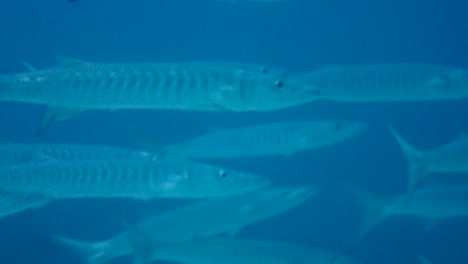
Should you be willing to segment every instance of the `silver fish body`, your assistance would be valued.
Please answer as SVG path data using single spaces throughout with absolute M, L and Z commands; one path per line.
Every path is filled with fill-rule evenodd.
M 447 186 L 425 187 L 413 193 L 410 198 L 406 197 L 403 197 L 396 199 L 391 203 L 385 206 L 384 213 L 386 216 L 397 215 L 409 215 L 416 216 L 428 219 L 446 219 L 454 217 L 468 216 L 468 185 L 459 185 L 455 186 Z
M 283 155 L 288 156 L 300 151 L 310 149 L 321 147 L 337 143 L 360 133 L 367 129 L 367 125 L 359 122 L 345 121 L 291 121 L 287 122 L 283 122 L 239 128 L 227 129 L 216 131 L 185 142 L 167 147 L 162 152 L 166 154 L 196 159 L 220 159 L 257 156 L 278 155 Z
M 449 143 L 425 152 L 415 148 L 406 141 L 403 137 L 399 135 L 397 131 L 391 128 L 393 134 L 401 148 L 405 157 L 408 162 L 409 186 L 409 191 L 412 191 L 418 187 L 430 173 L 447 173 L 468 174 L 468 135 L 464 135 L 456 139 Z
M 459 68 L 455 68 L 438 65 L 424 64 L 373 64 L 365 65 L 337 66 L 320 69 L 303 74 L 299 76 L 302 81 L 320 90 L 328 100 L 347 102 L 410 101 L 430 101 L 459 99 L 468 97 L 468 70 Z
M 465 135 L 445 145 L 425 153 L 421 158 L 423 163 L 427 164 L 426 165 L 427 172 L 440 173 L 463 173 L 468 174 L 468 135 Z
M 149 218 L 138 224 L 137 228 L 156 241 L 167 242 L 178 242 L 187 241 L 197 238 L 206 237 L 228 232 L 232 234 L 238 231 L 247 225 L 278 214 L 301 204 L 317 192 L 316 188 L 303 187 L 299 188 L 281 188 L 257 190 L 236 195 L 211 199 L 207 199 L 162 213 Z M 120 256 L 131 254 L 134 250 L 125 231 L 107 240 L 98 242 L 87 242 L 58 237 L 57 240 L 82 253 L 86 263 L 103 263 Z
M 0 145 L 0 167 L 5 166 L 17 165 L 23 163 L 36 162 L 43 163 L 41 162 L 70 161 L 96 160 L 109 159 L 157 159 L 157 157 L 147 152 L 115 147 L 92 145 L 53 144 L 24 144 L 9 143 Z
M 53 162 L 19 165 L 4 168 L 0 168 L 0 185 L 4 190 L 38 194 L 55 199 L 94 197 L 107 198 L 129 198 L 145 200 L 155 198 L 198 198 L 229 195 L 268 186 L 268 181 L 258 176 L 224 169 L 217 167 L 184 161 L 167 160 L 158 162 L 129 160 L 108 160 L 106 161 Z
M 362 222 L 357 235 L 357 242 L 360 243 L 370 235 L 376 226 L 389 217 L 396 216 L 408 216 L 419 217 L 428 222 L 432 228 L 442 221 L 453 217 L 468 216 L 468 208 L 467 204 L 468 198 L 468 185 L 451 185 L 447 186 L 429 186 L 416 190 L 410 194 L 401 195 L 396 197 L 386 198 L 381 197 L 358 188 L 348 186 L 348 188 L 357 199 L 364 214 Z
M 41 104 L 74 110 L 105 109 L 165 109 L 199 111 L 266 111 L 275 110 L 300 104 L 316 99 L 318 95 L 306 88 L 304 84 L 290 79 L 284 72 L 255 65 L 235 63 L 210 63 L 206 62 L 143 64 L 145 63 L 111 64 L 76 62 L 67 65 L 44 70 L 13 75 L 1 76 L 0 81 L 0 100 L 18 101 Z
M 167 243 L 163 243 L 147 238 L 144 234 L 137 231 L 129 229 L 128 233 L 129 237 L 136 249 L 135 257 L 133 263 L 140 264 L 153 263 L 154 261 L 161 260 L 189 264 L 215 264 L 219 263 L 234 264 L 242 263 L 249 264 L 280 264 L 301 263 L 308 264 L 357 263 L 353 259 L 320 249 L 280 242 L 263 240 L 229 239 L 221 239 L 213 238 L 199 239 L 187 242 Z

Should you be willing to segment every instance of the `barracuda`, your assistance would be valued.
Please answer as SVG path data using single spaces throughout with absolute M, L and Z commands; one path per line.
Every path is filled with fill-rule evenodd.
M 330 100 L 348 102 L 378 102 L 415 101 L 428 101 L 451 100 L 465 98 L 468 96 L 468 70 L 464 69 L 439 65 L 423 64 L 377 64 L 373 65 L 361 65 L 339 66 L 331 67 L 320 69 L 303 74 L 297 77 L 302 81 L 322 91 L 324 97 Z
M 238 128 L 219 130 L 182 143 L 169 146 L 162 150 L 161 155 L 172 155 L 186 158 L 201 159 L 222 159 L 242 157 L 277 155 L 289 156 L 297 152 L 309 149 L 317 148 L 337 143 L 356 135 L 366 130 L 368 125 L 362 122 L 344 121 L 314 121 L 298 120 L 296 121 L 282 122 Z
M 4 216 L 18 209 L 12 210 L 9 206 L 15 206 L 24 210 L 29 208 L 31 203 L 35 206 L 41 204 L 38 200 L 45 201 L 61 199 L 96 198 L 126 198 L 142 200 L 147 200 L 157 198 L 169 198 L 188 199 L 227 196 L 269 186 L 269 181 L 257 175 L 224 169 L 219 167 L 179 160 L 172 159 L 163 161 L 123 160 L 87 161 L 35 163 L 0 168 L 0 194 L 7 193 L 2 199 L 8 200 L 8 203 L 0 203 L 0 216 Z M 37 200 L 29 199 L 28 194 L 37 199 Z
M 44 70 L 12 75 L 0 76 L 0 100 L 45 104 L 48 108 L 44 115 L 38 132 L 42 132 L 51 122 L 64 120 L 85 110 L 98 109 L 110 110 L 115 109 L 166 109 L 192 111 L 272 111 L 321 99 L 320 92 L 288 77 L 284 71 L 267 68 L 253 64 L 205 62 L 144 64 L 144 63 L 111 64 L 93 63 L 70 59 L 65 59 L 61 66 Z
M 284 212 L 304 202 L 319 191 L 315 187 L 301 187 L 299 188 L 268 188 L 245 193 L 212 199 L 207 199 L 152 216 L 138 224 L 138 228 L 154 240 L 169 242 L 176 242 L 189 241 L 196 238 L 207 237 L 227 232 L 233 235 L 247 225 Z M 87 264 L 103 264 L 115 258 L 133 253 L 133 248 L 127 237 L 126 232 L 122 232 L 107 240 L 96 242 L 79 241 L 61 237 L 56 237 L 55 239 L 80 253 Z

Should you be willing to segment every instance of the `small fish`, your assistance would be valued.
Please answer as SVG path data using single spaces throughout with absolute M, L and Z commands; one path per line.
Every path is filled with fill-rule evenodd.
M 23 163 L 37 162 L 40 163 L 44 162 L 69 161 L 97 160 L 108 159 L 139 159 L 156 160 L 157 156 L 147 152 L 115 147 L 92 145 L 53 144 L 26 144 L 6 143 L 4 144 L 0 144 L 0 167 L 16 165 Z
M 460 68 L 455 68 L 438 65 L 424 64 L 373 64 L 369 65 L 361 65 L 339 66 L 324 68 L 299 75 L 297 78 L 321 91 L 326 99 L 334 101 L 345 102 L 378 102 L 417 101 L 431 101 L 460 99 L 468 97 L 468 70 Z
M 41 104 L 48 105 L 37 133 L 42 132 L 50 123 L 67 119 L 83 111 L 97 109 L 105 110 L 128 109 L 163 109 L 193 111 L 222 111 L 243 112 L 252 111 L 257 112 L 277 110 L 321 99 L 320 92 L 291 78 L 282 70 L 270 69 L 259 65 L 236 63 L 202 62 L 145 64 L 141 63 L 107 64 L 86 62 L 74 59 L 63 59 L 61 66 L 44 70 L 12 75 L 0 76 L 0 101 L 11 101 Z
M 314 187 L 301 187 L 299 188 L 269 188 L 230 196 L 204 200 L 165 212 L 149 218 L 139 223 L 137 227 L 154 240 L 165 242 L 175 242 L 188 241 L 196 238 L 207 237 L 228 232 L 231 236 L 247 225 L 284 212 L 304 202 L 319 191 Z M 107 240 L 96 242 L 77 241 L 56 236 L 56 240 L 78 251 L 88 264 L 106 263 L 114 258 L 127 255 L 133 253 L 133 248 L 128 239 L 125 231 Z
M 409 164 L 409 191 L 411 192 L 420 185 L 428 174 L 433 173 L 449 173 L 468 174 L 468 135 L 464 135 L 453 141 L 445 145 L 426 152 L 421 151 L 416 149 L 407 142 L 392 128 L 390 129 L 398 142 Z
M 289 156 L 297 152 L 309 149 L 317 148 L 337 143 L 356 135 L 366 130 L 368 126 L 364 123 L 349 121 L 290 121 L 269 124 L 257 125 L 248 127 L 220 130 L 202 136 L 182 143 L 173 145 L 166 148 L 162 151 L 163 155 L 170 155 L 194 159 L 221 159 L 258 156 L 279 155 Z
M 270 181 L 256 175 L 224 169 L 219 167 L 179 160 L 166 160 L 157 162 L 136 160 L 108 160 L 104 161 L 51 162 L 34 164 L 24 164 L 0 168 L 0 182 L 1 190 L 17 194 L 29 194 L 49 200 L 87 198 L 127 198 L 143 200 L 158 198 L 172 198 L 187 199 L 226 196 L 266 187 Z M 5 207 L 4 211 L 12 211 Z M 27 204 L 22 206 L 27 209 Z M 0 212 L 3 210 L 0 204 Z
M 178 242 L 174 243 L 157 241 L 152 239 L 134 228 L 129 227 L 127 232 L 129 239 L 135 248 L 134 264 L 148 264 L 158 260 L 189 264 L 217 264 L 221 263 L 232 264 L 244 263 L 261 264 L 289 264 L 293 263 L 310 264 L 315 264 L 320 263 L 327 264 L 339 264 L 358 263 L 353 259 L 339 255 L 321 249 L 311 248 L 305 246 L 273 241 L 261 240 L 233 239 L 205 238 L 195 240 L 187 242 Z

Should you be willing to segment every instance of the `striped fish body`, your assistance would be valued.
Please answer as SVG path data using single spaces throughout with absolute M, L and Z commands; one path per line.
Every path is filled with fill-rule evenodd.
M 321 147 L 339 142 L 357 134 L 365 130 L 368 126 L 362 123 L 343 121 L 292 121 L 261 125 L 217 131 L 183 143 L 170 146 L 163 151 L 167 154 L 197 159 L 216 159 L 273 155 L 285 155 L 287 156 L 302 150 Z
M 4 144 L 0 145 L 0 166 L 7 166 L 16 165 L 22 163 L 36 162 L 71 161 L 96 160 L 109 159 L 152 159 L 156 157 L 150 154 L 150 153 L 121 148 L 104 146 L 82 145 L 52 144 Z
M 43 104 L 56 107 L 79 110 L 96 109 L 165 109 L 199 111 L 269 111 L 304 103 L 314 98 L 304 96 L 308 94 L 317 97 L 300 83 L 289 82 L 282 72 L 269 70 L 256 65 L 228 63 L 185 63 L 171 64 L 167 63 L 153 64 L 105 64 L 80 62 L 45 70 L 1 77 L 0 82 L 0 100 L 7 100 Z M 307 94 L 300 94 L 303 90 Z
M 339 66 L 320 69 L 304 74 L 300 77 L 304 82 L 321 90 L 326 98 L 336 101 L 361 102 L 384 101 L 422 101 L 443 100 L 460 99 L 468 96 L 468 71 L 464 69 L 447 67 L 436 65 L 414 64 L 378 64 L 374 65 Z
M 196 198 L 218 196 L 222 196 L 246 191 L 266 186 L 267 182 L 259 177 L 226 170 L 216 167 L 174 160 L 161 162 L 120 160 L 114 161 L 101 161 L 62 162 L 19 165 L 6 168 L 0 168 L 0 185 L 4 190 L 40 194 L 44 196 L 57 199 L 90 197 L 105 198 L 120 198 L 149 199 L 158 197 L 173 198 Z

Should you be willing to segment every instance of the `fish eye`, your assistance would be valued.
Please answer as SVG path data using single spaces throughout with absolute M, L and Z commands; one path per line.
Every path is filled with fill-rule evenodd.
M 280 90 L 283 90 L 281 89 L 285 88 L 285 84 L 283 82 L 278 80 L 278 81 L 275 82 L 275 86 Z
M 228 175 L 226 171 L 224 170 L 220 170 L 218 173 L 219 176 L 223 178 L 226 178 Z

